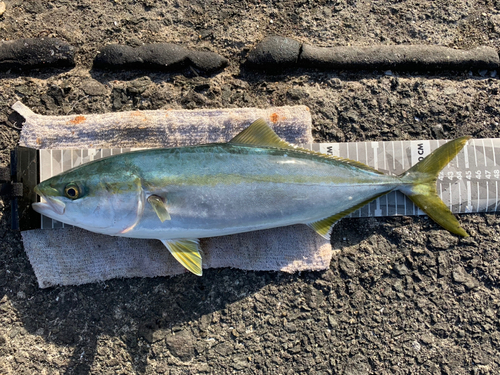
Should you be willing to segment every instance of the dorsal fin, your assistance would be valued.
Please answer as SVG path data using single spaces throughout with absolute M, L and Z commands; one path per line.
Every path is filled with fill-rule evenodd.
M 230 143 L 259 146 L 267 147 L 286 148 L 296 148 L 284 141 L 269 127 L 264 119 L 259 118 L 248 127 L 228 142 Z
M 383 173 L 367 165 L 360 162 L 335 156 L 332 156 L 295 146 L 281 139 L 268 125 L 264 119 L 260 118 L 255 121 L 247 128 L 230 140 L 229 143 L 247 145 L 266 147 L 270 147 L 295 150 L 296 151 L 311 154 L 330 159 L 338 160 L 356 167 L 379 174 L 383 174 Z

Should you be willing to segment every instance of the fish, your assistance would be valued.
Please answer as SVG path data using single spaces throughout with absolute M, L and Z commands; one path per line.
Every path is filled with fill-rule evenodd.
M 401 191 L 440 226 L 457 235 L 467 237 L 467 233 L 436 192 L 436 182 L 439 173 L 463 148 L 469 137 L 463 137 L 447 142 L 401 175 L 388 175 L 360 162 L 310 151 L 288 143 L 280 138 L 263 119 L 258 119 L 228 142 L 184 147 L 142 150 L 111 156 L 84 164 L 41 182 L 34 190 L 42 199 L 31 206 L 35 211 L 50 218 L 94 232 L 114 236 L 160 240 L 176 260 L 195 275 L 202 276 L 202 252 L 199 239 L 299 224 L 306 224 L 324 238 L 330 239 L 332 228 L 339 220 L 379 197 L 393 191 Z

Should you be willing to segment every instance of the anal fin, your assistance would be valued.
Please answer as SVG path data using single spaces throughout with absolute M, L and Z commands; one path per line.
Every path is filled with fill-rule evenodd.
M 187 269 L 191 272 L 198 276 L 202 276 L 202 262 L 201 251 L 198 239 L 181 239 L 177 240 L 160 240 L 167 248 L 177 261 L 178 261 Z
M 386 194 L 389 192 L 385 192 L 369 198 L 366 200 L 358 204 L 336 214 L 321 220 L 311 223 L 307 223 L 307 225 L 316 231 L 320 235 L 329 241 L 332 230 L 333 226 L 341 219 L 346 216 L 362 207 L 381 196 Z

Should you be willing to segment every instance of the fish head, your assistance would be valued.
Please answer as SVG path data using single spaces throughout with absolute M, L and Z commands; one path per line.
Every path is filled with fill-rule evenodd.
M 41 202 L 33 203 L 32 207 L 37 212 L 52 219 L 99 233 L 112 234 L 119 234 L 131 230 L 138 222 L 142 216 L 144 204 L 144 195 L 139 178 L 135 174 L 125 172 L 120 168 L 107 168 L 91 163 L 60 174 L 42 182 L 36 186 L 34 190 L 41 198 Z

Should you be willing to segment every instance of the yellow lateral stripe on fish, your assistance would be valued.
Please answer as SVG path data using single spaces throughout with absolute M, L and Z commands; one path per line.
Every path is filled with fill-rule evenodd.
M 263 119 L 259 119 L 227 143 L 164 149 L 143 150 L 97 160 L 72 169 L 40 183 L 34 190 L 48 202 L 32 204 L 35 211 L 56 220 L 102 234 L 135 238 L 159 239 L 186 268 L 201 276 L 201 253 L 197 239 L 298 224 L 307 224 L 324 237 L 329 238 L 332 226 L 341 218 L 374 199 L 395 190 L 402 191 L 436 222 L 455 234 L 468 236 L 457 220 L 437 195 L 435 185 L 439 171 L 450 162 L 463 147 L 469 138 L 465 137 L 446 143 L 400 176 L 387 175 L 356 161 L 328 156 L 293 146 L 280 139 Z

